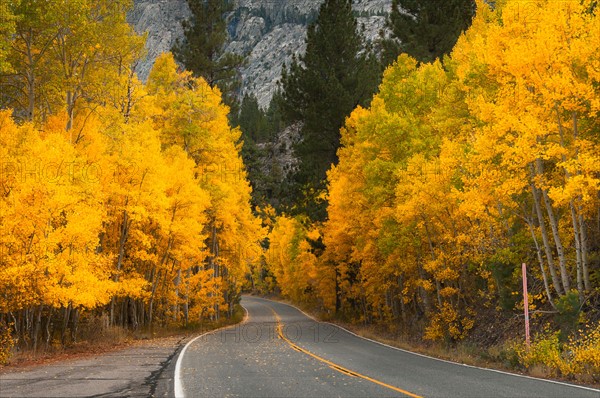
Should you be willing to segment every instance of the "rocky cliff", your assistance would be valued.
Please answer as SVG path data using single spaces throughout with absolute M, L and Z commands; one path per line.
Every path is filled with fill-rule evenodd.
M 134 0 L 134 5 L 128 16 L 128 20 L 134 27 L 137 32 L 141 34 L 147 34 L 146 48 L 147 50 L 147 57 L 137 65 L 137 71 L 140 78 L 145 81 L 155 60 L 160 54 L 170 51 L 177 39 L 183 36 L 182 21 L 189 17 L 190 11 L 188 6 L 186 0 Z
M 242 93 L 254 93 L 261 107 L 267 107 L 274 91 L 284 63 L 289 63 L 294 54 L 299 55 L 305 51 L 305 37 L 307 24 L 315 19 L 322 0 L 237 0 L 233 10 L 227 16 L 229 39 L 226 50 L 247 56 L 247 65 L 241 69 L 242 85 Z M 145 81 L 156 57 L 163 52 L 169 51 L 177 39 L 184 34 L 180 23 L 190 15 L 186 0 L 134 0 L 134 7 L 128 18 L 138 33 L 147 32 L 148 58 L 138 65 L 138 74 Z M 354 0 L 353 5 L 360 26 L 364 27 L 364 36 L 369 41 L 375 41 L 384 25 L 385 17 L 391 7 L 391 0 Z

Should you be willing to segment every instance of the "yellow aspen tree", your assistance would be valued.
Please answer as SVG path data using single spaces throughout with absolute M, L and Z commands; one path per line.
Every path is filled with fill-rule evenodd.
M 178 72 L 172 54 L 164 54 L 157 61 L 149 76 L 148 91 L 153 97 L 158 111 L 153 117 L 154 126 L 162 132 L 163 146 L 178 145 L 196 162 L 196 175 L 200 185 L 209 195 L 211 204 L 206 211 L 208 221 L 205 228 L 206 242 L 208 252 L 206 267 L 212 269 L 214 279 L 223 280 L 221 293 L 224 297 L 225 305 L 218 304 L 219 299 L 216 295 L 213 317 L 218 317 L 221 311 L 233 311 L 233 306 L 239 299 L 246 274 L 250 272 L 250 263 L 259 261 L 262 251 L 259 244 L 262 233 L 259 219 L 252 214 L 250 203 L 251 190 L 240 154 L 240 131 L 229 126 L 227 115 L 229 110 L 222 102 L 219 88 L 212 88 L 201 78 L 195 79 L 187 72 Z
M 269 269 L 275 277 L 282 295 L 296 302 L 306 302 L 310 300 L 317 274 L 316 265 L 316 257 L 311 251 L 310 243 L 304 238 L 308 237 L 317 238 L 318 231 L 308 231 L 298 219 L 283 215 L 277 218 L 272 230 L 268 235 L 269 247 L 266 262 Z
M 13 7 L 17 20 L 15 37 L 12 43 L 9 58 L 17 71 L 15 75 L 6 77 L 6 88 L 12 88 L 12 100 L 9 105 L 17 110 L 17 115 L 27 120 L 43 120 L 48 115 L 64 110 L 67 114 L 66 130 L 71 130 L 77 112 L 88 113 L 104 101 L 115 90 L 126 71 L 130 72 L 133 61 L 141 55 L 144 39 L 136 34 L 126 20 L 126 14 L 133 3 L 129 0 L 110 0 L 90 1 L 86 0 L 46 1 L 21 1 Z M 73 136 L 70 140 L 76 140 L 78 136 Z
M 368 111 L 358 108 L 347 121 L 342 131 L 342 147 L 339 151 L 340 164 L 330 172 L 329 219 L 325 231 L 325 241 L 331 256 L 348 264 L 352 278 L 343 283 L 357 285 L 353 290 L 364 296 L 353 298 L 355 310 L 359 310 L 363 319 L 368 320 L 373 317 L 383 319 L 401 318 L 407 320 L 405 304 L 416 295 L 420 305 L 430 308 L 428 293 L 412 280 L 423 278 L 423 270 L 419 271 L 419 261 L 401 261 L 407 257 L 401 254 L 415 250 L 415 237 L 408 226 L 397 223 L 394 211 L 396 185 L 406 180 L 407 161 L 413 153 L 435 154 L 442 137 L 459 118 L 454 108 L 454 115 L 440 111 L 440 103 L 453 98 L 447 93 L 448 79 L 439 63 L 417 67 L 416 61 L 404 55 L 399 57 L 396 63 L 386 70 L 379 94 L 375 96 Z M 338 252 L 338 246 L 344 250 Z
M 174 146 L 167 149 L 164 154 L 167 171 L 166 177 L 168 182 L 166 189 L 168 205 L 163 209 L 166 213 L 155 239 L 155 246 L 159 254 L 158 260 L 164 273 L 163 280 L 168 282 L 163 284 L 160 294 L 163 301 L 163 311 L 168 313 L 170 318 L 176 322 L 188 323 L 190 302 L 193 306 L 193 299 L 185 295 L 186 289 L 185 282 L 187 277 L 193 273 L 193 269 L 203 262 L 206 255 L 204 230 L 206 222 L 206 210 L 211 203 L 208 194 L 200 188 L 194 176 L 195 170 L 195 164 L 180 147 Z
M 589 28 L 598 24 L 597 17 L 589 12 L 589 5 L 570 2 L 544 2 L 533 4 L 536 17 L 535 23 L 526 20 L 520 12 L 520 2 L 507 2 L 487 23 L 485 35 L 469 37 L 457 46 L 455 56 L 464 60 L 462 76 L 472 79 L 467 70 L 477 68 L 480 76 L 490 83 L 486 95 L 470 95 L 470 103 L 474 115 L 483 122 L 482 134 L 476 138 L 476 150 L 482 164 L 497 168 L 502 184 L 497 191 L 507 209 L 514 209 L 528 224 L 537 248 L 537 256 L 548 300 L 554 306 L 554 295 L 565 296 L 576 286 L 581 301 L 590 288 L 588 222 L 598 207 L 597 196 L 598 189 L 597 168 L 583 165 L 598 164 L 597 142 L 594 99 L 597 94 L 597 74 L 591 66 L 597 62 L 598 41 Z M 522 211 L 523 203 L 514 202 L 514 197 L 528 191 L 534 211 Z M 465 82 L 471 92 L 472 82 Z
M 99 181 L 87 175 L 86 162 L 64 136 L 64 129 L 55 130 L 49 125 L 39 134 L 30 123 L 16 129 L 7 112 L 3 112 L 2 132 L 10 134 L 2 144 L 12 155 L 12 161 L 3 163 L 3 185 L 6 191 L 7 207 L 13 214 L 2 219 L 3 243 L 3 271 L 24 281 L 16 285 L 8 280 L 7 293 L 12 295 L 6 303 L 8 311 L 22 311 L 18 317 L 32 317 L 35 322 L 27 323 L 29 330 L 16 330 L 22 339 L 27 334 L 34 349 L 37 348 L 42 316 L 55 310 L 63 312 L 62 339 L 64 343 L 67 323 L 71 317 L 72 340 L 76 337 L 77 321 L 81 309 L 93 308 L 107 303 L 115 289 L 110 277 L 109 259 L 103 254 L 97 252 L 98 238 L 102 225 L 102 210 L 94 199 L 100 195 Z M 51 338 L 47 319 L 46 330 L 46 345 Z

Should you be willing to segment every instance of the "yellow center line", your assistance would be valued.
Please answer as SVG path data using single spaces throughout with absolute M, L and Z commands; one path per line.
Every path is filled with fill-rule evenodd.
M 348 369 L 340 365 L 334 363 L 311 352 L 297 345 L 288 339 L 283 333 L 281 319 L 272 307 L 271 310 L 276 318 L 278 337 L 288 343 L 292 349 L 301 352 L 314 358 L 328 365 L 333 369 L 350 376 L 364 379 L 379 385 L 413 398 L 422 398 L 422 397 L 402 389 L 375 379 L 370 377 Z

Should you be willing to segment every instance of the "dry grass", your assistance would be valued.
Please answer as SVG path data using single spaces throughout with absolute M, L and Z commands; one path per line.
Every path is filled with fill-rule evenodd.
M 549 370 L 546 366 L 540 365 L 539 364 L 531 367 L 528 372 L 530 376 L 541 378 L 549 378 L 552 376 L 550 371 Z

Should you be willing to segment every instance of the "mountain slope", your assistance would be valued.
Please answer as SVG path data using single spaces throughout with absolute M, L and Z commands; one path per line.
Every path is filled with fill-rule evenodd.
M 267 107 L 274 91 L 284 63 L 289 63 L 294 54 L 299 55 L 305 51 L 305 43 L 306 27 L 317 15 L 321 0 L 238 0 L 233 10 L 225 16 L 228 22 L 229 39 L 226 50 L 247 56 L 247 65 L 240 70 L 242 81 L 242 94 L 252 93 L 256 96 L 261 107 Z M 184 34 L 180 23 L 191 15 L 186 0 L 134 0 L 134 7 L 128 18 L 138 32 L 148 32 L 148 58 L 138 65 L 138 73 L 142 80 L 146 79 L 155 59 L 159 54 L 170 50 L 177 39 Z M 391 0 L 354 0 L 353 8 L 357 14 L 359 25 L 364 26 L 364 34 L 368 42 L 375 40 L 384 26 L 385 18 L 391 6 Z

